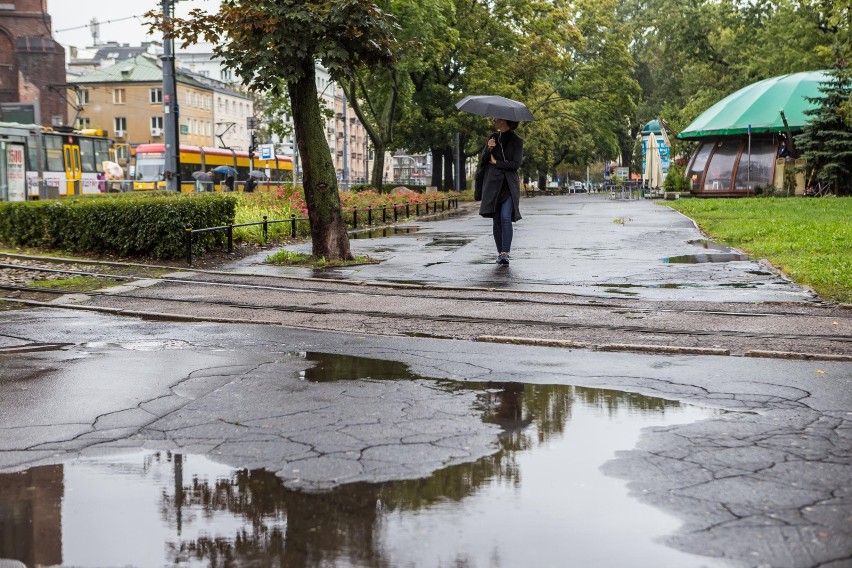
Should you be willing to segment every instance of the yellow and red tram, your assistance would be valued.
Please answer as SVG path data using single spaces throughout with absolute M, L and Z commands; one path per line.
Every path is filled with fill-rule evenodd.
M 252 167 L 249 152 L 220 148 L 180 145 L 180 154 L 181 191 L 188 192 L 196 191 L 197 185 L 193 172 L 210 172 L 218 166 L 230 166 L 236 170 L 234 190 L 243 190 Z M 131 160 L 130 171 L 134 190 L 166 189 L 165 172 L 165 144 L 139 144 L 135 149 Z M 261 180 L 256 189 L 261 191 L 270 186 L 275 186 L 292 181 L 292 159 L 288 157 L 278 157 L 268 160 L 261 159 L 257 153 L 254 157 L 254 169 L 266 172 L 268 183 Z M 225 176 L 214 173 L 216 182 L 207 187 L 218 190 Z

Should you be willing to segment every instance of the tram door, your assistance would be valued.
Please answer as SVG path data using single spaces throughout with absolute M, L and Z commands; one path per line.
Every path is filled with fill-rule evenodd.
M 81 162 L 79 146 L 70 144 L 63 145 L 64 154 L 64 158 L 66 181 L 66 196 L 77 195 L 82 193 L 82 179 Z

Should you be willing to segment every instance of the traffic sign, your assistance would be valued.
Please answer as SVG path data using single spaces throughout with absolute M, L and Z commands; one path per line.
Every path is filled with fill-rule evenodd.
M 260 159 L 265 160 L 271 160 L 275 159 L 274 144 L 263 144 L 259 146 Z

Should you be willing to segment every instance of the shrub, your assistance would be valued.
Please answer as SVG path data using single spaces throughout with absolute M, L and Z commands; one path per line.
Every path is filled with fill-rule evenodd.
M 203 227 L 218 226 L 233 222 L 236 202 L 235 195 L 213 193 L 209 194 L 123 194 L 119 195 L 69 198 L 54 201 L 10 202 L 0 203 L 0 242 L 13 246 L 40 247 L 58 249 L 70 252 L 85 252 L 123 256 L 150 256 L 160 259 L 176 258 L 186 253 L 183 226 Z M 222 231 L 194 235 L 193 253 L 203 253 L 210 245 L 223 241 L 226 234 Z
M 663 190 L 666 192 L 686 192 L 690 190 L 689 181 L 685 176 L 685 167 L 676 162 L 672 162 L 666 175 L 663 185 Z

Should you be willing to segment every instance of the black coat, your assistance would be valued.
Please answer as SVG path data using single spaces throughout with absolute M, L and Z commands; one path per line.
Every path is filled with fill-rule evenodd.
M 499 204 L 498 200 L 504 179 L 508 184 L 513 203 L 513 209 L 512 222 L 522 219 L 519 209 L 520 193 L 520 179 L 517 171 L 522 161 L 523 145 L 523 139 L 512 131 L 491 135 L 499 141 L 492 151 L 486 146 L 481 155 L 475 182 L 475 200 L 481 200 L 480 215 L 486 217 L 494 217 Z M 496 164 L 490 164 L 492 152 L 496 160 Z

